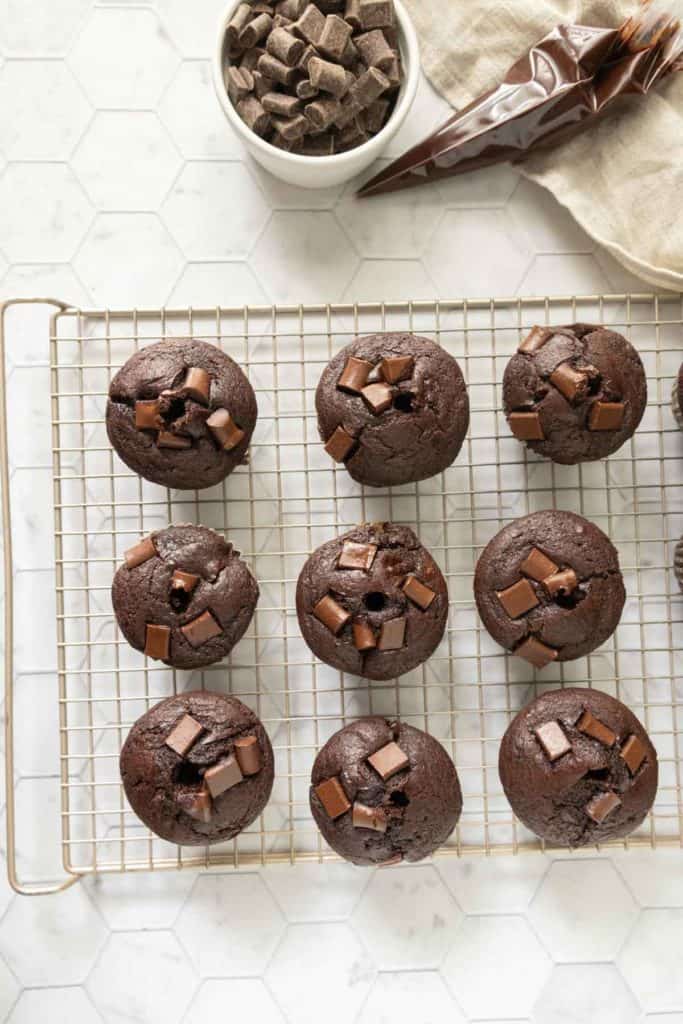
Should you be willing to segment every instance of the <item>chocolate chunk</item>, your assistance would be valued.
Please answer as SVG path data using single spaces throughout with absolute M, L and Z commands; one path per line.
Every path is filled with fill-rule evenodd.
M 354 393 L 360 394 L 363 388 L 366 386 L 368 378 L 374 368 L 373 364 L 365 360 L 351 356 L 348 359 L 337 384 L 338 388 Z
M 424 584 L 413 575 L 409 575 L 404 582 L 402 586 L 402 590 L 411 601 L 423 610 L 427 610 L 430 606 L 436 597 L 436 593 Z
M 612 403 L 596 401 L 592 406 L 590 410 L 588 424 L 589 430 L 594 431 L 616 431 L 622 429 L 625 412 L 625 407 L 623 403 L 618 402 Z
M 615 733 L 603 723 L 592 715 L 590 711 L 586 709 L 576 724 L 576 728 L 584 734 L 598 741 L 608 747 L 612 747 L 616 741 L 617 738 Z
M 273 125 L 283 139 L 289 141 L 296 141 L 303 138 L 310 129 L 310 123 L 306 116 L 299 115 L 292 118 L 288 118 L 272 117 Z
M 379 415 L 391 407 L 393 400 L 393 391 L 391 387 L 384 383 L 380 382 L 368 385 L 362 389 L 362 396 L 372 411 L 374 415 Z
M 182 758 L 185 758 L 190 749 L 193 747 L 199 737 L 204 731 L 204 727 L 188 714 L 184 714 L 170 733 L 165 740 L 165 744 Z
M 586 370 L 577 370 L 568 363 L 562 363 L 550 376 L 550 381 L 564 396 L 570 402 L 583 400 L 587 397 L 594 372 L 590 373 Z
M 197 648 L 201 646 L 209 640 L 219 635 L 223 632 L 222 628 L 208 609 L 200 615 L 181 627 L 181 631 L 192 647 Z
M 327 57 L 334 61 L 339 61 L 343 55 L 352 32 L 352 28 L 341 18 L 334 14 L 329 14 L 326 18 L 316 48 Z
M 335 151 L 335 138 L 332 132 L 319 132 L 314 135 L 310 135 L 304 138 L 302 152 L 304 155 L 315 156 L 327 156 L 332 155 Z
M 234 751 L 241 771 L 244 776 L 249 776 L 257 774 L 261 770 L 262 764 L 262 755 L 260 746 L 257 737 L 252 735 L 242 738 L 236 739 L 234 745 Z
M 182 387 L 188 397 L 199 403 L 206 405 L 208 404 L 210 392 L 210 377 L 207 371 L 201 368 L 196 367 L 192 367 L 188 369 L 186 377 Z
M 358 115 L 361 111 L 361 107 L 359 103 L 349 95 L 342 102 L 339 116 L 335 119 L 335 126 L 342 130 L 350 124 Z
M 156 442 L 158 447 L 162 448 L 180 450 L 192 448 L 192 439 L 186 436 L 175 434 L 169 431 L 161 430 L 157 436 Z
M 145 631 L 145 647 L 144 652 L 146 656 L 156 660 L 165 660 L 169 658 L 171 632 L 170 627 L 162 625 L 151 624 L 147 624 Z
M 361 30 L 362 26 L 360 16 L 360 0 L 346 0 L 344 18 L 351 27 L 354 32 Z
M 260 47 L 255 47 L 248 50 L 243 56 L 240 65 L 240 70 L 244 71 L 248 71 L 253 74 L 257 67 L 259 59 L 266 51 Z
M 269 35 L 266 44 L 267 52 L 290 67 L 295 66 L 303 54 L 306 43 L 301 39 L 297 38 L 285 28 L 274 28 Z
M 533 588 L 527 579 L 523 579 L 502 591 L 497 593 L 497 597 L 508 615 L 513 619 L 519 618 L 538 605 L 539 601 Z
M 299 99 L 304 100 L 312 99 L 314 97 L 318 95 L 318 91 L 312 84 L 309 79 L 304 79 L 297 84 L 296 89 L 296 94 Z
M 557 721 L 551 721 L 534 728 L 534 732 L 538 739 L 548 759 L 552 762 L 557 760 L 572 749 L 572 745 L 560 725 Z
M 315 101 L 309 104 L 305 108 L 305 113 L 310 128 L 311 124 L 316 131 L 324 131 L 330 127 L 335 121 L 340 109 L 339 101 L 333 97 L 318 97 Z
M 302 14 L 308 6 L 308 0 L 282 0 L 277 5 L 276 9 L 279 14 L 292 20 L 300 18 Z
M 341 463 L 346 459 L 355 445 L 356 441 L 342 426 L 338 426 L 325 445 L 325 451 L 333 458 L 335 462 Z
M 171 581 L 171 586 L 173 590 L 181 590 L 188 594 L 192 593 L 198 584 L 200 579 L 199 576 L 176 569 L 173 574 Z
M 625 762 L 632 777 L 636 774 L 646 757 L 646 751 L 641 741 L 633 733 L 624 744 L 620 751 L 620 755 Z
M 541 348 L 550 338 L 553 332 L 540 326 L 535 326 L 530 333 L 518 347 L 519 352 L 530 354 Z
M 367 758 L 368 762 L 385 782 L 399 772 L 409 766 L 409 758 L 401 748 L 394 742 L 390 742 Z
M 514 650 L 514 654 L 524 659 L 538 669 L 542 669 L 557 659 L 559 651 L 546 645 L 539 641 L 534 637 L 528 637 L 525 641 Z
M 314 55 L 308 63 L 307 72 L 314 88 L 329 93 L 338 99 L 342 98 L 349 90 L 347 78 L 345 70 L 337 64 L 324 60 Z
M 352 812 L 352 823 L 354 827 L 368 829 L 382 833 L 385 833 L 387 829 L 387 820 L 386 816 L 381 808 L 367 806 L 358 802 L 354 802 Z
M 530 553 L 520 566 L 522 573 L 538 582 L 542 582 L 548 577 L 558 572 L 559 567 L 537 548 L 533 548 Z
M 163 421 L 160 411 L 160 403 L 158 399 L 154 400 L 136 401 L 134 410 L 135 416 L 135 425 L 138 430 L 159 430 L 163 428 Z
M 387 42 L 383 32 L 379 29 L 375 29 L 358 36 L 355 40 L 355 44 L 363 61 L 367 67 L 376 67 L 385 72 L 391 68 L 395 56 L 394 52 Z
M 261 101 L 265 110 L 280 117 L 284 117 L 288 118 L 300 113 L 302 109 L 302 102 L 295 96 L 290 96 L 283 93 L 271 91 L 262 97 Z
M 151 536 L 140 541 L 133 547 L 127 550 L 124 554 L 124 561 L 127 568 L 132 569 L 142 564 L 151 558 L 156 556 L 156 550 Z
M 302 152 L 303 143 L 303 139 L 289 140 L 284 139 L 279 133 L 275 133 L 269 140 L 270 144 L 271 145 L 284 151 L 298 153 Z
M 337 819 L 352 807 L 349 801 L 338 777 L 334 777 L 323 782 L 317 786 L 314 790 L 328 816 L 333 820 Z
M 234 423 L 229 412 L 224 409 L 218 409 L 211 414 L 206 421 L 207 426 L 220 446 L 226 451 L 232 450 L 242 442 L 245 436 L 243 431 Z
M 377 867 L 380 869 L 395 866 L 403 862 L 403 855 L 399 853 L 387 860 L 378 864 Z
M 232 755 L 205 771 L 204 780 L 211 794 L 214 799 L 231 788 L 243 781 L 243 776 L 236 758 Z
M 240 36 L 246 26 L 249 22 L 252 16 L 251 6 L 247 3 L 241 3 L 236 9 L 228 26 L 226 32 L 226 40 L 229 48 L 234 49 L 238 42 Z
M 178 804 L 184 813 L 190 817 L 205 824 L 210 824 L 212 817 L 213 806 L 210 793 L 207 787 L 203 787 L 198 792 L 182 792 L 178 793 L 177 800 Z
M 602 792 L 593 797 L 585 807 L 586 814 L 596 823 L 600 824 L 616 809 L 620 806 L 622 802 L 618 796 L 611 792 Z
M 310 78 L 309 66 L 312 59 L 318 56 L 317 52 L 313 46 L 309 44 L 306 48 L 297 66 L 297 70 Z
M 234 105 L 247 96 L 251 90 L 249 87 L 247 77 L 248 71 L 244 71 L 232 65 L 227 69 L 226 76 L 226 83 L 229 97 Z M 253 85 L 253 77 L 251 80 Z
M 370 29 L 390 27 L 394 24 L 394 15 L 393 0 L 360 0 L 359 5 L 359 15 L 361 23 L 361 27 L 366 31 Z
M 337 635 L 351 618 L 351 614 L 339 604 L 328 594 L 319 601 L 313 608 L 313 615 L 335 635 Z
M 381 626 L 378 647 L 380 651 L 398 650 L 403 646 L 406 626 L 406 619 L 401 617 L 383 622 Z
M 342 551 L 339 557 L 338 564 L 338 569 L 357 569 L 365 571 L 370 571 L 378 549 L 377 545 L 358 543 L 346 540 L 343 543 Z
M 358 103 L 362 109 L 369 107 L 374 102 L 386 91 L 390 88 L 391 83 L 389 79 L 383 72 L 376 68 L 370 68 L 361 75 L 348 92 Z
M 545 436 L 542 427 L 539 414 L 536 412 L 514 412 L 509 415 L 509 425 L 514 436 L 521 440 L 527 441 L 538 440 L 544 440 Z
M 567 595 L 573 592 L 578 587 L 578 580 L 575 572 L 571 569 L 567 569 L 560 572 L 556 573 L 543 580 L 543 585 L 551 597 L 555 597 L 559 593 Z
M 366 623 L 358 622 L 353 622 L 353 633 L 354 645 L 356 649 L 362 652 L 376 648 L 377 642 L 373 629 Z
M 236 109 L 238 114 L 248 127 L 256 134 L 262 137 L 266 135 L 271 127 L 271 122 L 270 117 L 263 107 L 260 101 L 254 95 L 249 95 L 236 104 Z
M 295 83 L 297 76 L 297 68 L 289 66 L 271 54 L 265 53 L 259 59 L 257 68 L 263 75 L 280 84 L 286 86 L 290 86 Z
M 272 17 L 266 13 L 261 13 L 248 23 L 241 33 L 238 42 L 240 47 L 246 50 L 254 47 L 271 33 L 273 22 Z
M 414 357 L 409 355 L 401 357 L 388 357 L 383 359 L 379 366 L 379 372 L 385 382 L 392 385 L 404 380 L 408 379 L 412 376 L 414 368 Z
M 262 102 L 263 97 L 273 90 L 273 82 L 258 71 L 254 71 L 252 75 L 254 86 L 255 96 Z
M 294 34 L 308 43 L 316 46 L 325 25 L 325 17 L 315 5 L 311 3 L 306 8 L 297 21 L 293 23 L 291 30 Z
M 378 133 L 384 125 L 387 119 L 390 109 L 390 104 L 388 100 L 382 99 L 378 99 L 367 108 L 365 112 L 365 123 L 367 131 L 373 135 Z

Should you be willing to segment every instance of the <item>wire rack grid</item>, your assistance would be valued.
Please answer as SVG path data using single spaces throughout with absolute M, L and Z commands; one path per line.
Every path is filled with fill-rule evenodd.
M 683 531 L 682 439 L 669 409 L 671 385 L 683 356 L 683 297 L 623 296 L 154 311 L 78 310 L 61 304 L 49 323 L 62 860 L 68 882 L 93 872 L 267 863 L 331 857 L 307 809 L 310 768 L 317 749 L 343 724 L 368 713 L 396 716 L 437 736 L 455 760 L 463 790 L 464 814 L 442 854 L 517 852 L 543 845 L 514 820 L 496 773 L 499 742 L 514 713 L 540 690 L 565 685 L 594 686 L 624 700 L 642 718 L 658 749 L 662 777 L 655 807 L 644 825 L 622 846 L 682 842 L 680 711 L 683 681 L 682 602 L 672 576 L 673 546 Z M 413 331 L 435 339 L 458 359 L 468 382 L 472 426 L 454 466 L 430 481 L 382 491 L 362 488 L 329 461 L 318 436 L 313 396 L 322 368 L 336 350 L 357 335 L 390 330 Z M 175 692 L 202 687 L 233 692 L 255 709 L 272 737 L 277 773 L 271 800 L 258 821 L 233 841 L 202 849 L 175 847 L 157 838 L 139 822 L 127 804 L 118 773 L 118 754 L 133 721 L 157 701 Z M 450 589 L 450 615 L 444 640 L 428 663 L 391 683 L 370 683 L 326 667 L 313 657 L 299 633 L 293 595 L 300 567 L 314 547 L 361 521 L 395 520 L 412 526 L 440 564 Z M 486 542 L 511 519 L 548 506 L 578 511 L 603 527 L 618 547 L 629 599 L 614 637 L 591 656 L 536 672 L 495 645 L 478 620 L 472 594 L 473 567 Z M 161 338 L 184 335 L 218 344 L 244 367 L 258 396 L 259 418 L 248 462 L 219 486 L 200 492 L 168 491 L 133 475 L 114 454 L 107 440 L 103 417 L 110 378 L 134 351 Z M 649 406 L 637 436 L 607 461 L 574 467 L 557 466 L 528 453 L 510 434 L 501 410 L 500 383 L 506 361 L 532 325 L 573 322 L 605 323 L 626 334 L 639 349 L 649 378 Z M 251 627 L 226 662 L 191 674 L 167 669 L 131 650 L 117 629 L 110 603 L 110 582 L 126 548 L 153 529 L 193 521 L 222 530 L 250 563 L 262 592 Z M 6 551 L 9 540 L 7 716 L 8 857 L 12 884 L 27 892 L 16 876 L 13 754 L 18 723 L 13 715 L 11 509 L 5 405 L 2 448 Z

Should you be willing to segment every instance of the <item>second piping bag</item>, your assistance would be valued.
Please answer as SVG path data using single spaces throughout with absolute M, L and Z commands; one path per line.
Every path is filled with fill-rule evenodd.
M 666 3 L 644 3 L 643 10 L 617 28 L 599 28 L 575 24 L 558 25 L 528 51 L 510 69 L 503 82 L 453 115 L 445 124 L 365 184 L 358 194 L 362 197 L 400 190 L 502 162 L 517 161 L 541 148 L 549 147 L 590 126 L 591 120 L 604 114 L 618 97 L 630 94 L 647 94 L 667 75 L 683 69 L 683 29 L 675 12 L 677 1 Z

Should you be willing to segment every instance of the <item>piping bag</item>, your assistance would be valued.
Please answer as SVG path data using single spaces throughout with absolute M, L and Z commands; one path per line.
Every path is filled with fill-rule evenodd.
M 644 0 L 642 9 L 618 28 L 608 29 L 573 24 L 557 26 L 526 53 L 510 69 L 503 82 L 455 114 L 437 130 L 365 184 L 357 193 L 360 198 L 397 191 L 498 163 L 520 161 L 532 151 L 549 146 L 591 126 L 593 119 L 604 114 L 618 97 L 633 94 L 646 95 L 669 74 L 683 70 L 683 30 L 678 16 L 673 12 L 681 0 L 657 3 Z

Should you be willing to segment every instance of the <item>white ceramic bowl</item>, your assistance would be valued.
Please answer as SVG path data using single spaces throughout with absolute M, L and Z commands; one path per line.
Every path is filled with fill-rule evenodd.
M 272 146 L 252 132 L 238 115 L 228 95 L 223 75 L 224 38 L 226 30 L 234 12 L 241 0 L 231 0 L 220 20 L 213 67 L 214 84 L 219 101 L 229 121 L 253 157 L 274 176 L 290 184 L 311 189 L 330 187 L 344 182 L 358 175 L 378 158 L 402 125 L 412 106 L 419 82 L 420 62 L 417 36 L 409 16 L 400 0 L 394 0 L 404 72 L 404 78 L 396 105 L 387 123 L 379 133 L 361 146 L 342 154 L 320 157 L 303 156 L 286 152 Z

